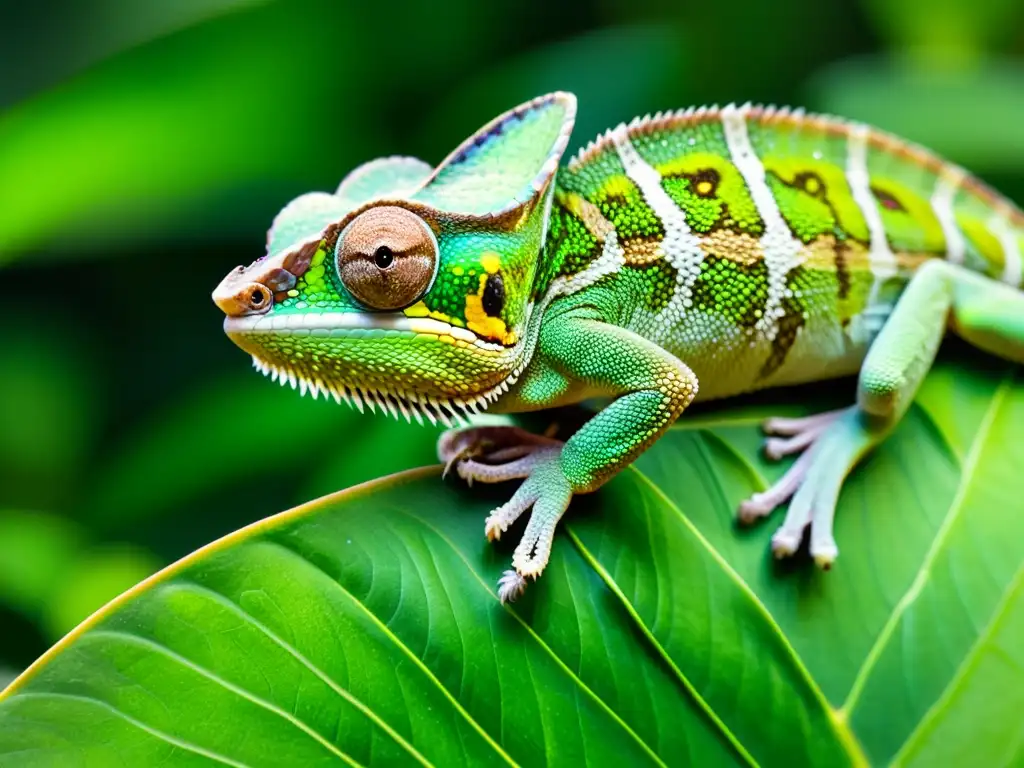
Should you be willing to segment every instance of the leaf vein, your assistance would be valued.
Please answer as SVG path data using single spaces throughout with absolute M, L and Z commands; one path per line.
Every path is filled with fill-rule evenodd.
M 918 723 L 892 761 L 892 766 L 901 765 L 907 754 L 912 750 L 915 741 L 919 740 L 949 704 L 956 690 L 967 675 L 969 670 L 978 661 L 978 655 L 986 643 L 990 641 L 994 633 L 1010 608 L 1012 599 L 1024 584 L 1024 563 L 1023 561 L 1001 596 L 999 602 L 985 627 L 966 654 L 943 691 Z
M 400 638 L 375 614 L 343 585 L 302 553 L 279 542 L 268 542 L 293 555 L 324 575 L 333 584 L 379 628 L 421 671 L 440 691 L 466 720 L 485 740 L 494 750 L 510 764 L 516 764 L 501 747 L 480 725 L 437 678 L 421 659 L 415 655 L 405 642 Z
M 568 666 L 518 613 L 507 605 L 503 607 L 527 632 L 570 678 L 576 684 L 637 742 L 658 765 L 666 765 L 647 743 L 602 699 L 593 692 Z M 455 554 L 463 561 L 471 575 L 480 583 L 492 600 L 499 601 L 491 588 L 475 570 L 464 555 L 450 539 L 426 520 L 413 513 L 403 509 L 401 513 L 417 521 L 433 532 L 452 549 Z
M 90 696 L 79 695 L 53 691 L 25 691 L 17 694 L 15 698 L 27 699 L 38 698 L 71 700 L 100 707 L 137 728 L 173 746 L 234 768 L 250 768 L 246 764 L 166 733 L 131 716 L 103 700 Z
M 770 611 L 750 586 L 682 511 L 680 507 L 656 484 L 635 466 L 631 466 L 628 470 L 633 472 L 647 484 L 679 518 L 691 533 L 706 550 L 712 558 L 737 585 L 762 615 L 776 633 L 784 650 L 790 655 L 795 667 L 814 698 L 820 705 L 839 740 L 847 750 L 855 764 L 866 765 L 866 760 L 860 751 L 859 745 L 853 737 L 837 711 L 830 706 L 824 694 Z
M 225 595 L 201 585 L 193 583 L 178 583 L 177 588 L 195 593 L 200 593 L 233 613 L 256 629 L 285 651 L 317 677 L 336 693 L 355 707 L 372 722 L 387 734 L 416 760 L 423 765 L 430 765 L 429 761 L 381 717 L 362 701 L 340 685 L 290 643 L 279 636 L 246 610 Z
M 654 635 L 652 630 L 641 620 L 634 607 L 626 597 L 617 583 L 571 528 L 567 528 L 568 535 L 582 555 L 620 601 L 645 636 L 682 684 L 687 693 L 692 697 L 726 738 L 741 757 L 752 766 L 758 766 L 757 762 L 728 727 L 702 697 L 693 684 L 677 665 Z
M 167 658 L 209 680 L 215 684 L 263 709 L 274 714 L 290 723 L 344 762 L 354 766 L 360 765 L 349 756 L 305 723 L 283 709 L 228 681 L 174 651 L 168 647 L 153 640 L 122 630 L 96 629 L 89 634 L 94 638 L 108 637 L 143 646 Z
M 856 707 L 870 675 L 890 640 L 901 618 L 920 595 L 931 575 L 931 569 L 962 508 L 987 437 L 1013 380 L 1013 371 L 1010 369 L 994 393 L 966 457 L 957 491 L 925 557 L 910 586 L 895 606 L 858 671 L 847 697 L 840 710 L 847 718 Z

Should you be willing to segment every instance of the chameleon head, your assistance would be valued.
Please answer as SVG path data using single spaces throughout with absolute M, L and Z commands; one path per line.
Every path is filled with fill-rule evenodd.
M 261 371 L 306 391 L 354 400 L 448 421 L 450 415 L 485 407 L 508 389 L 530 359 L 536 330 L 532 324 L 534 284 L 553 193 L 553 179 L 575 117 L 575 98 L 557 92 L 519 106 L 486 125 L 435 168 L 413 158 L 394 157 L 368 162 L 348 175 L 335 194 L 311 193 L 295 199 L 277 215 L 268 235 L 267 254 L 248 267 L 237 267 L 216 288 L 212 298 L 225 314 L 225 331 Z

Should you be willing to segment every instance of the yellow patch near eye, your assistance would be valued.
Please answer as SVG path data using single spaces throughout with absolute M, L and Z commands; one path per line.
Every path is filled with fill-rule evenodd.
M 429 317 L 433 319 L 448 323 L 454 326 L 462 326 L 463 322 L 457 318 L 451 317 L 441 312 L 430 310 L 422 300 L 406 308 L 403 312 L 407 317 Z
M 821 188 L 821 184 L 819 179 L 813 176 L 810 176 L 805 179 L 803 184 L 805 191 L 811 194 L 816 194 Z
M 487 281 L 487 275 L 481 275 L 478 293 L 467 295 L 466 300 L 465 316 L 468 328 L 479 336 L 488 340 L 495 341 L 507 346 L 515 343 L 517 339 L 515 332 L 508 329 L 504 321 L 499 318 L 490 316 L 483 310 L 482 297 Z
M 480 259 L 480 263 L 483 268 L 488 274 L 492 274 L 500 270 L 501 264 L 500 258 L 498 254 L 492 251 L 489 251 L 482 254 Z
M 703 196 L 710 195 L 714 188 L 713 182 L 705 180 L 699 182 L 696 187 L 696 191 L 699 195 Z

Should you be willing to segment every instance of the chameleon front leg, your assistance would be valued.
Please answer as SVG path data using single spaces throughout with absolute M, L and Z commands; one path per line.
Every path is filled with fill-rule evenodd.
M 765 450 L 772 459 L 793 453 L 802 454 L 778 483 L 740 505 L 739 516 L 745 523 L 770 513 L 774 507 L 793 497 L 784 521 L 772 538 L 772 549 L 778 557 L 788 556 L 797 550 L 806 527 L 811 526 L 810 553 L 821 567 L 829 567 L 839 552 L 832 533 L 835 507 L 843 481 L 861 457 L 889 434 L 908 408 L 932 364 L 945 329 L 951 327 L 971 344 L 1009 360 L 1024 363 L 1024 294 L 944 261 L 934 259 L 922 266 L 909 283 L 891 315 L 872 344 L 860 371 L 856 405 L 842 410 L 795 420 L 773 419 L 765 423 L 765 432 L 788 435 L 785 439 L 769 438 Z
M 521 514 L 531 509 L 528 526 L 512 558 L 513 571 L 507 572 L 499 583 L 499 595 L 503 601 L 516 598 L 530 578 L 538 577 L 548 562 L 556 526 L 574 494 L 594 492 L 650 446 L 688 405 L 697 393 L 697 378 L 684 363 L 656 345 L 631 332 L 604 322 L 580 309 L 544 319 L 537 350 L 515 395 L 524 407 L 537 408 L 572 399 L 574 393 L 618 395 L 616 399 L 565 442 L 531 436 L 515 427 L 479 427 L 443 435 L 438 447 L 441 460 L 454 463 L 463 479 L 494 482 L 515 478 L 526 478 L 509 502 L 494 510 L 485 523 L 488 539 L 498 539 Z

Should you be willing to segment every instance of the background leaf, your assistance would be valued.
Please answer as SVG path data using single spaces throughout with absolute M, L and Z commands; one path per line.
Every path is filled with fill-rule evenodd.
M 804 559 L 779 564 L 769 554 L 770 525 L 737 531 L 732 517 L 739 500 L 764 487 L 785 468 L 766 463 L 759 451 L 758 414 L 823 408 L 846 393 L 822 389 L 816 403 L 767 397 L 734 411 L 715 409 L 679 423 L 632 467 L 596 494 L 576 499 L 545 575 L 514 606 L 500 606 L 492 591 L 517 536 L 491 547 L 481 535 L 481 520 L 510 490 L 504 487 L 471 491 L 439 480 L 437 468 L 408 472 L 335 494 L 253 525 L 190 556 L 118 600 L 63 641 L 5 693 L 0 705 L 0 755 L 31 751 L 52 764 L 76 755 L 141 763 L 209 759 L 234 764 L 349 762 L 501 763 L 853 765 L 899 761 L 918 765 L 956 753 L 996 766 L 1021 760 L 1018 709 L 977 704 L 1014 701 L 1024 682 L 1018 649 L 1024 645 L 1020 598 L 1024 556 L 1019 474 L 1024 455 L 1014 424 L 1024 423 L 1024 393 L 1019 370 L 953 346 L 894 435 L 856 471 L 840 496 L 836 533 L 843 553 L 832 573 L 819 572 Z

